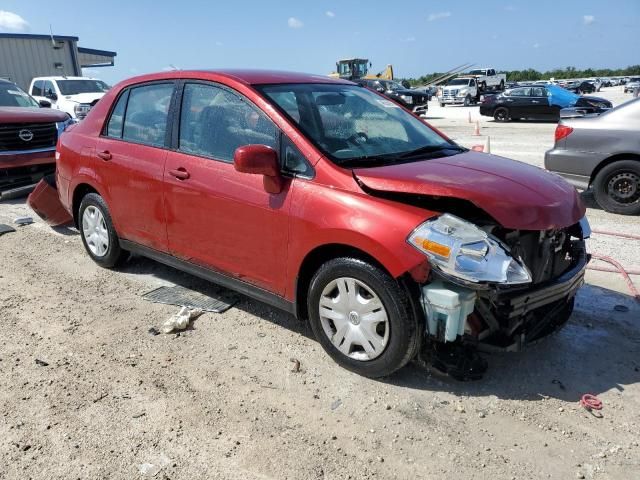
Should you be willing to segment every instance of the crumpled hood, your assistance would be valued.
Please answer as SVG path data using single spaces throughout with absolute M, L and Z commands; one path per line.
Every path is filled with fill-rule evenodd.
M 90 104 L 97 100 L 101 99 L 106 93 L 100 93 L 96 92 L 94 93 L 85 93 L 73 95 L 64 96 L 65 99 L 71 101 L 76 102 L 82 104 Z
M 578 222 L 585 215 L 585 208 L 576 190 L 560 177 L 545 170 L 506 158 L 475 152 L 467 152 L 452 156 L 402 164 L 354 170 L 355 177 L 369 189 L 382 191 L 457 198 L 467 200 L 486 212 L 505 228 L 528 230 L 544 230 L 568 227 Z

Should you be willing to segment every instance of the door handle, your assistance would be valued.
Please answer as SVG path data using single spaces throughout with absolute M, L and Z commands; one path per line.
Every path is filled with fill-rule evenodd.
M 538 103 L 540 102 L 536 100 L 532 100 L 532 103 Z
M 179 167 L 181 168 L 170 170 L 169 169 L 169 174 L 180 180 L 185 180 L 189 178 L 190 178 L 190 174 L 183 167 Z
M 112 154 L 107 150 L 103 151 L 101 151 L 97 153 L 97 156 L 103 160 L 106 161 L 108 161 L 112 159 Z

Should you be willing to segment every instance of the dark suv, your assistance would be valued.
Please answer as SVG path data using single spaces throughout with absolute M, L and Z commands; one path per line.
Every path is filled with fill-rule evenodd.
M 391 80 L 373 79 L 359 79 L 354 82 L 372 89 L 384 95 L 419 115 L 426 114 L 428 107 L 429 96 L 425 93 L 405 88 L 399 83 Z

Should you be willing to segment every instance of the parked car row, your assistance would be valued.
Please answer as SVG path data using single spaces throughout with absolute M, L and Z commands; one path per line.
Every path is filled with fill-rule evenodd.
M 308 320 L 321 346 L 337 363 L 360 374 L 373 377 L 388 375 L 419 354 L 437 368 L 459 378 L 478 378 L 487 366 L 477 352 L 480 345 L 495 350 L 516 350 L 562 326 L 569 317 L 588 262 L 584 241 L 590 234 L 584 206 L 574 188 L 555 175 L 522 163 L 466 150 L 379 92 L 341 80 L 301 74 L 234 70 L 165 72 L 129 79 L 112 88 L 83 121 L 70 127 L 59 140 L 56 183 L 61 203 L 74 220 L 89 257 L 107 269 L 124 261 L 133 251 L 239 291 Z M 36 212 L 51 209 L 32 198 Z
M 599 113 L 612 108 L 611 102 L 605 99 L 596 97 L 580 96 L 558 86 L 548 84 L 517 87 L 496 95 L 486 95 L 480 106 L 480 115 L 493 117 L 496 121 L 505 122 L 512 120 L 526 119 L 545 120 L 552 120 L 556 121 L 560 119 L 560 112 L 563 108 L 578 107 L 586 111 Z

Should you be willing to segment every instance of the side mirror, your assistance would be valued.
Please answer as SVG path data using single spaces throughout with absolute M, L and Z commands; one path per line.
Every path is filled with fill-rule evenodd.
M 49 90 L 45 96 L 50 99 L 54 101 L 56 101 L 58 98 L 57 94 Z
M 40 100 L 39 103 L 40 107 L 45 108 L 51 108 L 52 105 L 50 101 L 46 100 Z
M 263 175 L 264 187 L 267 192 L 275 194 L 282 192 L 284 180 L 280 174 L 280 169 L 277 152 L 272 148 L 267 146 L 254 144 L 240 147 L 235 150 L 233 163 L 236 171 L 243 173 Z

